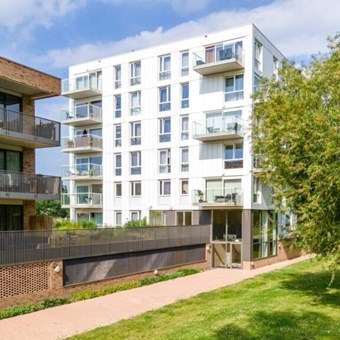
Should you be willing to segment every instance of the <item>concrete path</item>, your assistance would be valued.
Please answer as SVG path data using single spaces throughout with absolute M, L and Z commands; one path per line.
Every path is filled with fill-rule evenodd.
M 200 293 L 209 291 L 236 283 L 263 273 L 272 271 L 309 258 L 309 256 L 304 256 L 299 258 L 282 262 L 253 270 L 221 269 L 213 269 L 189 276 L 142 287 L 84 301 L 77 302 L 7 319 L 0 320 L 0 340 L 18 339 L 23 340 L 40 339 L 44 340 L 55 339 L 61 339 L 99 327 L 112 324 L 123 319 L 127 319 L 145 312 L 156 309 L 183 299 L 192 297 Z

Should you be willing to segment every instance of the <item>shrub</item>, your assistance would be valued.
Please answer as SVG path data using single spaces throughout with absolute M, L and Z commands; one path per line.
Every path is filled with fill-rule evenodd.
M 145 216 L 143 219 L 139 220 L 133 220 L 127 221 L 124 225 L 124 227 L 131 228 L 144 227 L 148 226 L 147 220 Z
M 91 220 L 91 221 L 82 220 L 76 221 L 72 221 L 68 219 L 64 219 L 66 220 L 57 221 L 54 226 L 54 229 L 59 230 L 79 229 L 97 229 L 97 226 L 95 222 Z

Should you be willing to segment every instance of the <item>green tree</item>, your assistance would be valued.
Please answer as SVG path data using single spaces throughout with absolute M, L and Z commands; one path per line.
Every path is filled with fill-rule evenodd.
M 58 200 L 38 200 L 36 204 L 36 214 L 39 215 L 46 215 L 50 216 L 54 218 L 65 218 L 69 216 L 69 210 L 67 209 L 61 208 L 61 202 Z
M 329 40 L 329 53 L 313 57 L 309 66 L 296 67 L 288 62 L 284 63 L 279 74 L 279 79 L 263 80 L 259 91 L 255 96 L 255 102 L 252 119 L 253 145 L 254 154 L 259 156 L 260 166 L 259 178 L 274 187 L 274 198 L 281 203 L 281 210 L 286 209 L 295 214 L 297 218 L 297 224 L 294 233 L 303 249 L 309 253 L 314 253 L 330 259 L 333 272 L 336 267 L 340 265 L 340 94 L 340 34 Z

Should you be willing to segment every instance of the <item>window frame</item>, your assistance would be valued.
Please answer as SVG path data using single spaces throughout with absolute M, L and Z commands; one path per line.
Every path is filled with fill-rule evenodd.
M 182 77 L 190 75 L 189 74 L 189 50 L 184 50 L 186 51 L 181 51 L 181 75 Z M 187 56 L 187 65 L 184 64 L 184 57 Z
M 169 85 L 162 87 L 159 88 L 159 111 L 161 112 L 171 110 L 171 86 Z M 162 101 L 163 94 L 163 90 L 165 93 L 165 99 L 166 100 Z
M 141 175 L 141 166 L 142 162 L 141 157 L 142 159 L 141 151 L 131 151 L 130 154 L 130 175 Z M 134 166 L 134 161 L 136 161 L 136 163 Z M 136 156 L 136 158 L 133 157 Z
M 159 56 L 159 79 L 160 81 L 164 80 L 171 79 L 171 54 L 164 54 L 166 55 Z M 166 68 L 167 62 L 166 58 L 170 59 L 168 60 L 169 68 Z
M 225 102 L 237 101 L 245 99 L 244 98 L 244 74 L 238 74 L 231 76 L 225 77 L 225 91 L 224 89 Z M 229 85 L 227 85 L 228 80 L 232 80 L 233 82 L 231 91 L 227 90 L 227 89 Z M 238 89 L 238 85 L 237 80 L 240 80 L 238 79 L 242 79 L 242 87 Z
M 159 180 L 159 196 L 166 197 L 170 196 L 171 194 L 171 180 L 169 179 L 161 179 L 163 180 Z M 169 185 L 168 188 L 166 188 L 166 185 Z M 168 192 L 166 189 L 169 189 Z
M 139 60 L 130 63 L 130 86 L 140 85 L 141 83 L 141 61 Z
M 188 196 L 189 194 L 189 179 L 180 179 L 180 195 L 183 196 Z M 185 190 L 184 186 L 186 183 L 186 189 L 188 190 Z
M 122 174 L 122 154 L 120 153 L 115 153 L 114 156 L 114 162 L 115 176 L 121 176 Z
M 130 145 L 133 146 L 137 145 L 141 145 L 141 121 L 133 121 L 135 122 L 130 122 Z M 138 124 L 139 126 L 139 135 L 137 134 L 138 130 Z
M 159 118 L 159 141 L 160 143 L 171 142 L 171 117 L 162 117 L 164 118 Z M 167 124 L 169 124 L 169 130 L 167 133 Z
M 121 118 L 122 108 L 122 98 L 121 94 L 117 95 L 114 95 L 114 98 L 115 118 Z
M 180 165 L 181 163 L 180 171 L 183 172 L 188 172 L 189 170 L 189 147 L 181 147 L 180 150 Z M 187 156 L 186 154 L 187 159 L 185 162 L 184 157 L 185 159 L 184 154 L 186 150 L 187 154 Z
M 117 65 L 115 66 L 114 67 L 114 81 L 115 89 L 117 89 L 121 88 L 121 65 Z M 118 71 L 119 69 L 119 73 Z
M 141 181 L 130 181 L 130 196 L 133 197 L 141 197 L 142 193 L 142 186 Z
M 122 197 L 122 182 L 114 182 L 114 193 L 115 197 Z
M 115 147 L 121 147 L 122 145 L 122 125 L 120 124 L 115 124 L 114 127 L 114 139 Z
M 165 149 L 160 149 L 158 154 L 159 156 L 159 173 L 171 173 L 171 149 L 169 148 Z M 164 159 L 164 162 L 161 161 Z
M 141 91 L 139 91 L 129 92 L 130 96 L 130 116 L 136 116 L 141 114 Z M 135 94 L 138 102 L 136 106 L 133 106 L 134 98 Z
M 180 127 L 181 131 L 181 140 L 188 140 L 189 138 L 189 115 L 182 115 L 184 116 L 180 116 L 180 120 L 181 124 Z M 185 130 L 185 126 L 186 124 L 186 128 Z
M 182 109 L 189 108 L 189 82 L 185 83 L 181 83 L 181 107 Z M 185 93 L 185 88 L 187 88 L 187 93 Z

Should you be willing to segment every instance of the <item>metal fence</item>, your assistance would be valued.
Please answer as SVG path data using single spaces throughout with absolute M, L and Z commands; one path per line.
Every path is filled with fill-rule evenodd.
M 51 231 L 16 231 L 0 232 L 0 265 L 7 265 L 61 259 L 67 259 L 87 257 L 111 254 L 118 254 L 151 250 L 202 244 L 210 243 L 210 225 L 199 225 L 197 226 L 181 226 L 130 228 L 108 228 L 89 230 L 69 230 L 61 231 L 55 230 Z

